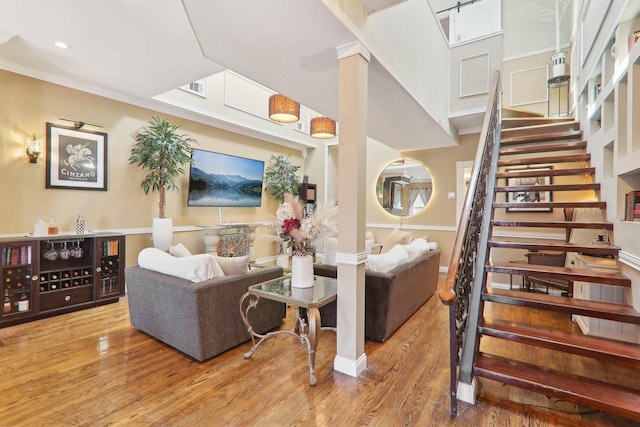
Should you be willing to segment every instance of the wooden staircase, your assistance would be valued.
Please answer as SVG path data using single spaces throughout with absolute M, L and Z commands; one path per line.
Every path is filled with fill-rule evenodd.
M 521 320 L 493 318 L 496 308 L 504 304 L 555 316 L 586 316 L 640 325 L 640 314 L 630 306 L 585 300 L 563 296 L 514 290 L 492 289 L 490 283 L 482 298 L 484 304 L 479 329 L 481 335 L 479 349 L 473 368 L 473 375 L 497 381 L 640 422 L 640 390 L 626 383 L 575 375 L 554 364 L 556 359 L 579 356 L 589 361 L 583 363 L 606 363 L 612 370 L 629 369 L 637 375 L 640 367 L 640 345 L 583 334 L 577 327 L 563 331 L 542 325 L 526 324 Z M 546 122 L 539 118 L 528 118 L 517 123 L 514 118 L 503 128 L 500 145 L 493 217 L 488 245 L 492 259 L 500 258 L 498 254 L 533 251 L 574 252 L 597 257 L 617 257 L 620 248 L 611 244 L 531 241 L 531 232 L 542 229 L 567 231 L 585 229 L 612 231 L 614 226 L 606 221 L 584 222 L 557 219 L 562 209 L 589 208 L 606 209 L 606 204 L 597 200 L 600 184 L 588 181 L 595 171 L 589 164 L 590 157 L 577 122 L 553 120 Z M 489 262 L 485 268 L 487 272 L 520 276 L 533 275 L 537 277 L 627 287 L 632 286 L 629 278 L 617 272 L 528 264 L 522 255 L 523 262 Z M 490 350 L 510 346 L 488 346 L 483 343 L 487 339 L 521 343 L 551 351 L 552 356 L 541 358 L 551 364 L 543 367 L 538 360 L 533 361 L 507 354 L 489 354 Z M 507 193 L 552 192 L 554 200 L 508 202 Z M 540 177 L 563 177 L 558 184 L 541 184 L 508 185 L 510 178 Z M 501 238 L 495 234 L 500 230 L 525 232 L 529 239 Z M 522 213 L 517 208 L 550 208 L 554 214 Z M 554 217 L 552 221 L 535 217 Z M 538 170 L 544 165 L 552 169 Z

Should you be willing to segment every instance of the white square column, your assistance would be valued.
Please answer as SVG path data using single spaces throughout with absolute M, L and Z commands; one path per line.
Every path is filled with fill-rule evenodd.
M 364 291 L 365 273 L 364 266 L 367 256 L 364 245 L 366 217 L 366 164 L 367 118 L 368 66 L 370 55 L 367 48 L 357 42 L 338 48 L 339 70 L 339 161 L 338 170 L 339 186 L 338 195 L 339 217 L 338 244 L 336 256 L 337 268 L 337 354 L 334 360 L 334 370 L 356 377 L 363 372 L 367 364 L 364 349 Z

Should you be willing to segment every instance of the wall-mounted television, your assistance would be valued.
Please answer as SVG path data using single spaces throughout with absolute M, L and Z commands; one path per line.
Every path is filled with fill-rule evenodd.
M 241 207 L 261 207 L 262 188 L 264 171 L 264 161 L 202 150 L 194 149 L 192 155 L 192 163 L 190 169 L 188 196 L 188 206 Z

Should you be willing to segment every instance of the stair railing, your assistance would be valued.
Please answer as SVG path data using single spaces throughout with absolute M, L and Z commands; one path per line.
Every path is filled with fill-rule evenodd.
M 472 173 L 468 187 L 444 286 L 439 292 L 439 297 L 444 304 L 449 306 L 450 350 L 450 381 L 451 415 L 457 415 L 457 392 L 458 380 L 471 384 L 473 363 L 477 353 L 478 339 L 477 328 L 482 310 L 482 293 L 486 285 L 486 275 L 484 267 L 488 258 L 488 249 L 487 244 L 491 229 L 492 208 L 496 175 L 500 132 L 501 132 L 500 118 L 501 105 L 500 72 L 496 70 L 480 136 Z

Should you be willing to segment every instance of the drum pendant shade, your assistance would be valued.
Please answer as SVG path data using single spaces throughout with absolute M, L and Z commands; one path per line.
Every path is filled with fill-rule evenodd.
M 300 112 L 300 104 L 297 102 L 280 94 L 274 94 L 269 99 L 269 118 L 274 121 L 285 123 L 291 123 L 299 120 Z
M 316 117 L 311 120 L 310 127 L 310 134 L 313 138 L 324 139 L 328 139 L 336 137 L 336 122 L 332 119 L 325 117 Z

